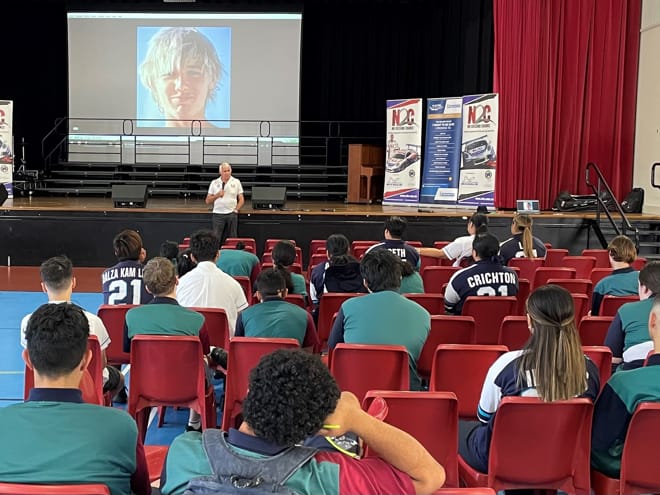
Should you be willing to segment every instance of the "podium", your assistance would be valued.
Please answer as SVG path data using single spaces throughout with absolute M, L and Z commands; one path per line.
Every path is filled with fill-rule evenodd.
M 380 146 L 365 144 L 349 144 L 348 161 L 348 186 L 347 203 L 364 203 L 369 204 L 382 197 L 384 185 L 385 161 L 384 146 Z

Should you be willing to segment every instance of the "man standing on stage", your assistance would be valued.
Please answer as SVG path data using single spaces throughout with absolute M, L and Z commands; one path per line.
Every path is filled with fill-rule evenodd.
M 237 231 L 238 213 L 241 208 L 244 204 L 244 197 L 242 185 L 239 179 L 232 177 L 232 169 L 230 163 L 224 162 L 219 165 L 220 177 L 211 182 L 205 202 L 213 205 L 212 225 L 215 233 L 220 240 L 221 247 L 227 238 L 238 237 Z

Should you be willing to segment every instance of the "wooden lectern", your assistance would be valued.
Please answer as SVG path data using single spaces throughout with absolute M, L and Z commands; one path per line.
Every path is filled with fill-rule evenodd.
M 369 204 L 382 197 L 384 184 L 385 159 L 383 146 L 379 146 L 364 144 L 349 144 L 348 161 L 348 186 L 347 203 L 365 203 Z

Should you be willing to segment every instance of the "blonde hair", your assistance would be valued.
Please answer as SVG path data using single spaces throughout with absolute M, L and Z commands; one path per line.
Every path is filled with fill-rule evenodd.
M 526 374 L 531 372 L 534 378 L 535 386 L 541 400 L 549 402 L 559 400 L 566 400 L 583 394 L 587 388 L 587 375 L 585 359 L 576 325 L 573 299 L 569 292 L 562 287 L 554 285 L 544 285 L 535 290 L 529 297 L 526 304 L 527 312 L 531 320 L 532 335 L 525 347 L 519 363 L 518 376 L 518 384 L 524 384 Z
M 524 255 L 525 257 L 530 258 L 534 257 L 533 246 L 532 225 L 533 221 L 530 216 L 522 214 L 515 214 L 513 218 L 513 224 L 515 225 L 518 232 L 522 233 L 522 243 Z

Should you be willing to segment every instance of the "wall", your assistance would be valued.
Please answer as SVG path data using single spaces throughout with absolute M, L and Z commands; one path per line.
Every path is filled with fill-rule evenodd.
M 634 187 L 643 187 L 645 191 L 645 202 L 643 212 L 656 214 L 660 213 L 660 189 L 656 189 L 651 186 L 651 167 L 653 163 L 660 162 L 660 62 L 660 3 L 656 0 L 643 0 L 642 14 L 638 87 L 636 122 L 635 151 L 633 181 Z M 660 184 L 660 165 L 656 174 L 656 182 Z

